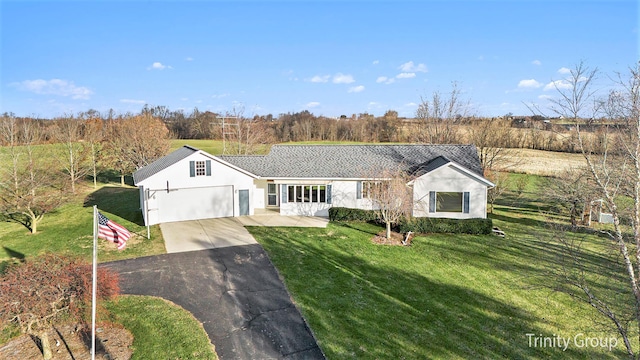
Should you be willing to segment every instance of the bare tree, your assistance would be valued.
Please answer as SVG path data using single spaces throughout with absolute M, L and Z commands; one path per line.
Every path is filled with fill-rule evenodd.
M 593 143 L 587 140 L 580 128 L 580 124 L 576 121 L 576 146 L 586 159 L 588 172 L 594 184 L 593 188 L 602 199 L 612 215 L 614 229 L 605 233 L 617 250 L 631 299 L 627 298 L 628 303 L 633 305 L 628 312 L 621 310 L 617 293 L 595 291 L 596 285 L 583 276 L 573 277 L 564 277 L 562 291 L 568 292 L 574 297 L 591 305 L 614 326 L 622 338 L 630 359 L 639 358 L 638 347 L 640 343 L 640 158 L 640 63 L 630 70 L 628 78 L 619 77 L 618 81 L 621 91 L 617 99 L 619 103 L 611 107 L 619 109 L 620 118 L 624 124 L 624 131 L 617 131 L 610 129 L 600 141 L 598 151 L 593 150 Z M 595 73 L 580 63 L 572 72 L 570 83 L 574 89 L 568 90 L 555 104 L 556 108 L 566 112 L 575 120 L 580 115 L 586 100 L 594 93 L 588 86 Z M 624 204 L 630 198 L 633 204 L 629 207 Z M 636 336 L 635 346 L 630 336 Z M 630 331 L 629 326 L 636 328 Z
M 461 99 L 461 92 L 457 85 L 454 81 L 448 97 L 444 98 L 438 91 L 433 92 L 431 99 L 422 97 L 415 116 L 418 125 L 415 140 L 422 142 L 436 144 L 442 144 L 455 143 L 459 141 L 459 136 L 455 124 L 468 116 L 470 106 L 469 101 Z
M 120 173 L 121 181 L 121 185 L 124 185 L 124 176 L 154 161 L 168 152 L 170 145 L 169 136 L 169 132 L 166 126 L 163 122 L 147 113 L 141 115 L 125 117 L 115 120 L 109 122 L 108 133 L 105 139 L 106 158 L 110 165 Z
M 366 199 L 370 199 L 372 209 L 376 211 L 379 220 L 385 223 L 386 227 L 386 238 L 391 239 L 391 228 L 393 224 L 397 224 L 402 219 L 411 215 L 413 202 L 411 189 L 408 184 L 411 179 L 409 175 L 401 168 L 395 169 L 386 169 L 378 172 L 373 176 L 368 176 L 371 180 L 362 182 L 362 197 Z
M 582 220 L 582 216 L 590 203 L 598 197 L 593 194 L 593 184 L 590 180 L 590 174 L 584 169 L 569 168 L 555 177 L 548 179 L 545 187 L 546 191 L 544 196 L 548 203 L 552 204 L 562 213 L 568 214 L 572 228 L 576 228 Z
M 511 148 L 514 136 L 514 132 L 509 121 L 503 119 L 491 118 L 489 119 L 482 119 L 473 121 L 469 127 L 469 141 L 477 146 L 481 166 L 484 171 L 493 170 L 504 171 L 516 165 L 517 150 Z
M 45 214 L 57 207 L 63 200 L 62 194 L 56 186 L 55 173 L 50 171 L 46 154 L 37 150 L 36 145 L 39 141 L 41 134 L 39 130 L 32 120 L 24 120 L 20 123 L 14 116 L 2 116 L 0 120 L 0 136 L 7 145 L 8 165 L 0 175 L 0 213 L 6 218 L 24 225 L 33 234 L 37 233 L 37 226 Z
M 487 194 L 487 198 L 489 205 L 489 212 L 493 215 L 494 206 L 496 201 L 502 197 L 508 189 L 510 183 L 508 174 L 504 172 L 500 172 L 491 170 L 486 170 L 485 175 L 490 181 L 494 183 L 494 187 L 488 189 Z
M 76 190 L 76 183 L 90 173 L 91 165 L 88 160 L 90 155 L 85 144 L 82 140 L 82 129 L 83 123 L 81 119 L 71 116 L 67 116 L 56 120 L 56 126 L 53 133 L 56 141 L 61 144 L 60 158 L 62 166 L 69 179 L 71 188 L 71 192 L 75 194 Z
M 102 147 L 102 142 L 104 138 L 103 133 L 104 132 L 102 119 L 97 116 L 89 116 L 84 122 L 84 132 L 83 137 L 85 141 L 89 146 L 89 154 L 91 171 L 94 187 L 95 190 L 97 187 L 97 175 Z
M 595 90 L 592 85 L 598 74 L 598 68 L 590 69 L 584 62 L 580 62 L 571 70 L 569 76 L 565 79 L 553 81 L 553 85 L 560 97 L 548 99 L 552 103 L 551 110 L 557 114 L 574 121 L 581 118 L 591 119 L 595 113 L 594 109 L 589 107 L 590 103 L 598 105 L 600 103 L 594 99 Z M 589 115 L 584 112 L 589 110 Z

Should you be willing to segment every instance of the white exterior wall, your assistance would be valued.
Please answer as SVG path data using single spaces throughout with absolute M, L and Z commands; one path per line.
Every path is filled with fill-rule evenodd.
M 260 179 L 254 179 L 254 185 L 253 208 L 258 209 L 265 209 L 267 202 L 266 196 L 267 198 L 267 181 Z
M 220 162 L 215 158 L 209 157 L 198 152 L 138 183 L 141 193 L 141 199 L 147 199 L 141 205 L 144 217 L 150 226 L 163 220 L 159 218 L 159 206 L 171 206 L 173 211 L 178 206 L 184 213 L 184 220 L 203 218 L 195 214 L 193 218 L 187 213 L 194 208 L 189 206 L 208 199 L 198 199 L 196 188 L 204 189 L 203 193 L 215 195 L 219 193 L 231 193 L 228 198 L 222 199 L 222 207 L 232 201 L 232 216 L 238 216 L 239 210 L 238 190 L 249 190 L 249 212 L 253 216 L 255 199 L 254 193 L 255 189 L 253 177 Z M 202 176 L 190 177 L 190 161 L 206 161 L 211 160 L 211 176 Z M 162 195 L 167 193 L 167 187 L 170 194 L 173 190 L 177 195 Z M 179 196 L 180 189 L 186 189 L 182 192 L 186 197 Z
M 487 204 L 487 186 L 465 173 L 450 165 L 446 165 L 422 176 L 414 180 L 413 191 L 414 207 L 412 216 L 421 217 L 458 218 L 458 219 L 473 218 L 486 218 Z M 443 212 L 429 213 L 429 191 L 444 192 L 469 192 L 469 213 L 467 214 L 460 212 Z

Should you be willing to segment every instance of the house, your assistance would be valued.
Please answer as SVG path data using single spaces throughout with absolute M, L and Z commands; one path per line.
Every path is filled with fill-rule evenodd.
M 185 146 L 134 172 L 134 184 L 140 188 L 140 203 L 146 224 L 209 218 L 253 215 L 256 211 L 273 210 L 285 215 L 328 216 L 328 209 L 335 206 L 342 207 L 369 209 L 373 203 L 367 197 L 367 190 L 375 180 L 375 170 L 400 168 L 414 177 L 407 185 L 412 188 L 414 202 L 413 215 L 419 217 L 486 218 L 487 190 L 495 185 L 483 177 L 475 145 L 273 145 L 268 155 L 234 156 L 214 156 L 196 148 Z

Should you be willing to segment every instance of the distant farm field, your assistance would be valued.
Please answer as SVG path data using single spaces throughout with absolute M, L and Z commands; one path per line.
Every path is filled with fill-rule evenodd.
M 582 154 L 557 152 L 528 149 L 514 149 L 510 155 L 506 156 L 509 162 L 515 164 L 507 170 L 515 172 L 546 176 L 555 175 L 570 168 L 578 168 L 586 165 L 586 162 Z

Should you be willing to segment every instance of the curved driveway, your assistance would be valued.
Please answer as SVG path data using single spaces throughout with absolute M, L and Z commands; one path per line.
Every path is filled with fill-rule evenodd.
M 258 244 L 222 247 L 205 250 L 181 252 L 112 262 L 102 265 L 111 268 L 120 273 L 120 285 L 123 293 L 130 294 L 158 296 L 174 302 L 192 313 L 203 325 L 222 360 L 243 359 L 325 359 L 306 323 L 292 301 L 276 270 L 262 247 Z

